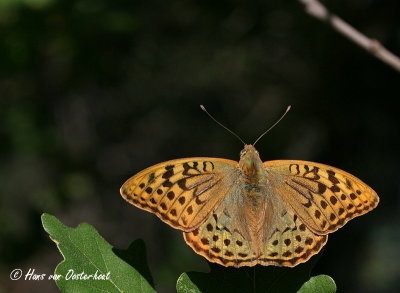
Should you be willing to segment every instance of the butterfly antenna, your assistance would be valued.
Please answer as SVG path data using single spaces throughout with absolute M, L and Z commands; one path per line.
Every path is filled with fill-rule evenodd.
M 284 117 L 289 111 L 291 108 L 291 106 L 289 105 L 286 110 L 284 114 L 268 129 L 263 133 L 259 136 L 253 144 L 253 146 L 266 134 L 278 124 Z
M 203 105 L 200 105 L 200 108 L 215 122 L 232 134 L 237 138 L 245 145 L 247 144 L 238 136 L 238 135 L 228 128 L 218 121 L 207 111 Z

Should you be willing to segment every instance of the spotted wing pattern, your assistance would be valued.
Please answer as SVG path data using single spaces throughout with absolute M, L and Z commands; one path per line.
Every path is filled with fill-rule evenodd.
M 243 266 L 266 265 L 287 266 L 292 267 L 307 260 L 324 246 L 328 239 L 328 235 L 317 235 L 311 231 L 291 209 L 284 206 L 280 198 L 272 196 L 267 203 L 268 209 L 263 210 L 260 214 L 262 221 L 259 226 L 260 230 L 255 233 L 247 217 L 243 217 L 244 206 L 243 197 L 239 196 L 241 189 L 235 186 L 226 196 L 219 206 L 206 221 L 193 231 L 184 232 L 185 241 L 199 254 L 205 257 L 210 261 L 218 263 L 224 266 L 230 266 L 239 267 Z
M 253 246 L 251 239 L 246 230 L 247 225 L 246 220 L 242 218 L 240 212 L 243 207 L 243 197 L 239 196 L 239 182 L 235 182 L 232 188 L 218 207 L 199 227 L 189 232 L 184 232 L 184 238 L 188 245 L 192 247 L 197 253 L 207 258 L 209 261 L 218 263 L 225 266 L 251 266 L 255 258 Z
M 328 235 L 318 235 L 312 232 L 297 215 L 293 213 L 293 211 L 287 208 L 277 215 L 276 215 L 268 234 L 266 234 L 263 242 L 262 253 L 259 258 L 258 263 L 265 265 L 285 266 L 290 267 L 296 266 L 298 264 L 305 262 L 311 257 L 319 252 L 326 243 L 328 239 Z
M 159 218 L 173 227 L 185 231 L 189 231 L 194 229 L 206 220 L 206 219 L 221 201 L 233 183 L 235 175 L 237 172 L 237 162 L 225 159 L 207 158 L 188 158 L 169 161 L 152 166 L 140 172 L 129 179 L 122 186 L 120 191 L 123 198 L 133 205 L 156 214 Z
M 348 173 L 340 169 L 325 165 L 311 162 L 290 160 L 291 161 L 280 160 L 264 162 L 265 171 L 270 184 L 276 193 L 288 204 L 307 226 L 309 229 L 318 234 L 327 234 L 335 231 L 344 225 L 350 220 L 356 217 L 366 213 L 377 206 L 379 199 L 375 191 L 359 179 Z

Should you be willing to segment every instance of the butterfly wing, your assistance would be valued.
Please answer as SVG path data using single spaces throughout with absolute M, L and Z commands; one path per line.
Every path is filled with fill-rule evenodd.
M 122 197 L 130 203 L 140 208 L 151 212 L 155 214 L 162 220 L 171 226 L 184 231 L 191 231 L 201 224 L 219 204 L 233 183 L 237 172 L 237 162 L 225 159 L 211 158 L 189 158 L 169 161 L 152 166 L 140 172 L 129 179 L 123 184 L 120 190 Z
M 240 212 L 243 208 L 243 195 L 241 192 L 241 183 L 238 179 L 231 187 L 217 208 L 199 227 L 192 231 L 183 233 L 186 242 L 194 251 L 203 256 L 211 262 L 219 263 L 224 266 L 233 266 L 237 267 L 244 266 L 252 266 L 256 264 L 257 257 L 255 254 L 254 249 L 249 236 L 246 232 L 246 219 L 242 217 Z
M 292 207 L 295 212 L 307 226 L 310 229 L 317 234 L 326 234 L 335 231 L 344 225 L 353 218 L 366 213 L 376 207 L 379 201 L 379 198 L 373 189 L 356 177 L 342 170 L 327 165 L 305 161 L 285 160 L 277 160 L 275 161 L 268 161 L 263 163 L 268 181 L 272 188 L 286 203 Z
M 270 219 L 266 219 L 266 231 L 262 240 L 261 254 L 257 262 L 263 265 L 270 265 L 292 267 L 307 261 L 311 257 L 319 252 L 326 243 L 328 239 L 328 235 L 319 235 L 314 233 L 295 212 L 291 207 L 286 205 L 281 198 L 272 195 L 270 203 L 269 203 L 274 211 L 273 215 Z

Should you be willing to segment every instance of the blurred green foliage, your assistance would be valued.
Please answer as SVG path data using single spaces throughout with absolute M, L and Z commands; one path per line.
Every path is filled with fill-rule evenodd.
M 235 268 L 222 266 L 217 264 L 209 263 L 210 267 L 210 272 L 206 273 L 194 272 L 186 272 L 180 275 L 176 288 L 178 293 L 186 293 L 190 292 L 195 293 L 201 292 L 216 293 L 222 292 L 245 293 L 263 292 L 276 293 L 285 292 L 289 293 L 293 292 L 302 293 L 332 293 L 336 292 L 335 282 L 328 275 L 321 275 L 310 278 L 311 271 L 321 254 L 313 257 L 307 262 L 299 265 L 293 268 L 269 266 L 268 267 L 260 266 Z
M 324 25 L 306 15 L 297 1 L 198 1 L 176 0 L 167 1 L 45 0 L 1 0 L 0 5 L 0 190 L 0 291 L 14 292 L 55 290 L 54 284 L 40 281 L 34 289 L 29 282 L 12 282 L 8 277 L 11 270 L 19 266 L 23 270 L 32 267 L 49 274 L 60 257 L 48 243 L 40 225 L 40 213 L 50 212 L 72 226 L 85 221 L 94 223 L 105 238 L 115 240 L 115 246 L 126 247 L 132 239 L 144 238 L 149 247 L 149 263 L 163 291 L 174 291 L 176 276 L 185 271 L 206 269 L 205 261 L 185 245 L 180 233 L 169 228 L 153 216 L 127 205 L 119 196 L 119 186 L 130 176 L 148 166 L 165 160 L 190 156 L 210 156 L 237 159 L 241 146 L 234 138 L 217 126 L 199 110 L 198 105 L 205 104 L 210 112 L 248 141 L 253 141 L 290 104 L 294 107 L 286 119 L 257 145 L 263 159 L 301 159 L 330 164 L 350 172 L 371 185 L 382 199 L 376 210 L 350 223 L 332 235 L 316 270 L 333 276 L 341 292 L 399 292 L 399 222 L 400 197 L 398 116 L 397 100 L 400 75 Z M 389 49 L 400 56 L 400 1 L 336 1 L 328 0 L 323 3 L 367 35 L 380 41 Z

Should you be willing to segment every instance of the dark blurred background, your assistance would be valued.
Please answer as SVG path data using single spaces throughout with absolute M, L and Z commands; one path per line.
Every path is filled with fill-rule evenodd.
M 353 221 L 332 235 L 313 274 L 324 273 L 334 277 L 340 292 L 400 292 L 400 247 L 399 96 L 400 74 L 339 35 L 330 28 L 307 15 L 297 1 L 203 1 L 10 0 L 0 0 L 0 292 L 49 292 L 57 290 L 53 282 L 10 281 L 9 274 L 13 268 L 35 268 L 36 272 L 50 274 L 61 259 L 55 245 L 41 227 L 40 216 L 43 212 L 51 213 L 71 227 L 85 221 L 92 224 L 106 240 L 116 247 L 125 249 L 135 238 L 143 238 L 147 244 L 149 264 L 160 292 L 173 292 L 178 275 L 184 271 L 207 270 L 206 261 L 186 246 L 180 232 L 175 231 L 152 215 L 127 204 L 119 195 L 119 187 L 131 175 L 153 164 L 175 158 L 195 156 L 212 156 L 237 160 L 242 144 L 209 119 L 198 107 L 202 103 L 221 121 L 250 143 L 279 117 L 290 103 L 293 107 L 288 116 L 269 134 L 257 143 L 262 159 L 301 159 L 330 164 L 356 175 L 376 190 L 382 200 L 376 210 Z M 329 1 L 324 4 L 364 33 L 378 40 L 391 51 L 400 56 L 400 2 L 385 0 L 357 1 Z

